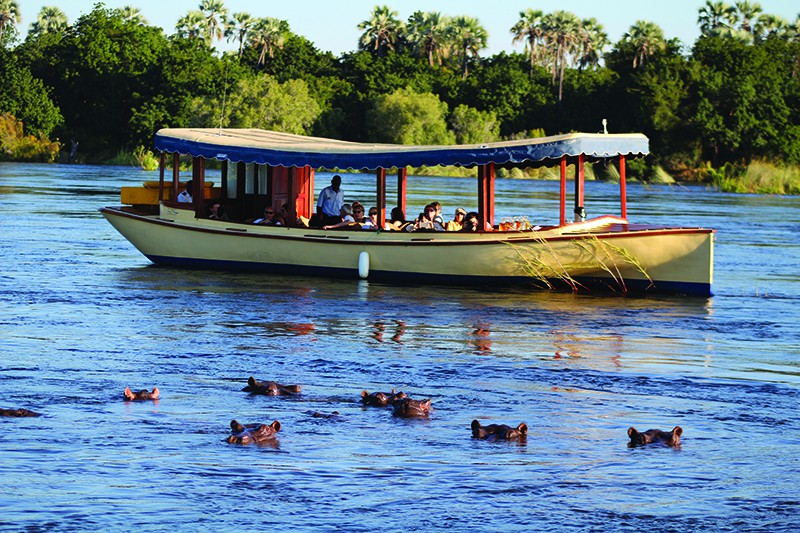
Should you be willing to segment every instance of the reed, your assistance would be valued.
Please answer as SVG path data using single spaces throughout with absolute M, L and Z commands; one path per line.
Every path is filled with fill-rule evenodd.
M 762 160 L 754 160 L 748 164 L 746 168 L 742 169 L 733 165 L 727 164 L 717 169 L 713 169 L 708 163 L 703 170 L 713 185 L 720 190 L 725 192 L 763 194 L 796 195 L 800 194 L 800 166 L 794 165 L 785 165 L 781 166 Z

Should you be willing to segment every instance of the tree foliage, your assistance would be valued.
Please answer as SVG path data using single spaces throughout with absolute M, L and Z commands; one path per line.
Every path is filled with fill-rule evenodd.
M 447 127 L 446 119 L 448 112 L 447 104 L 431 93 L 417 93 L 408 88 L 397 90 L 390 94 L 380 96 L 376 98 L 367 114 L 367 128 L 371 138 L 378 142 L 412 145 L 422 145 L 426 144 L 447 145 L 455 143 L 455 135 Z

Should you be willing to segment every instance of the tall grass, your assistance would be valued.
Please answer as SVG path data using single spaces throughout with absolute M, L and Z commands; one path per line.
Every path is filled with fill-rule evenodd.
M 727 164 L 718 169 L 714 169 L 707 165 L 705 169 L 713 185 L 720 190 L 725 192 L 791 195 L 800 195 L 800 166 L 792 165 L 780 166 L 764 161 L 751 161 L 747 167 L 743 169 Z

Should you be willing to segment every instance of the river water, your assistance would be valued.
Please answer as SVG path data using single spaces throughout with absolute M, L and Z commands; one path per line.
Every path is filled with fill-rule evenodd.
M 630 220 L 717 228 L 714 296 L 707 299 L 396 286 L 358 281 L 155 268 L 104 221 L 97 208 L 117 204 L 119 187 L 155 178 L 152 173 L 117 167 L 0 164 L 1 266 L 0 279 L 0 407 L 33 409 L 40 418 L 0 418 L 0 530 L 193 530 L 278 527 L 318 531 L 505 530 L 796 530 L 800 521 L 800 281 L 798 274 L 800 217 L 797 198 L 724 194 L 698 187 L 628 185 Z M 497 214 L 552 224 L 557 218 L 557 183 L 499 179 Z M 409 178 L 409 215 L 431 200 L 441 200 L 449 217 L 456 206 L 474 209 L 473 179 Z M 429 420 L 396 420 L 388 410 L 360 407 L 360 392 L 395 388 L 434 402 Z M 245 423 L 281 421 L 277 446 L 235 446 L 223 442 L 233 418 Z M 669 429 L 678 425 L 684 430 L 681 448 L 627 448 L 627 427 Z M 469 427 L 474 418 L 484 423 L 529 424 L 525 445 L 472 440 Z M 248 376 L 303 385 L 297 398 L 250 396 L 241 390 Z M 586 200 L 588 214 L 618 213 L 616 185 L 588 182 Z M 374 197 L 371 177 L 344 175 L 346 197 L 371 205 Z M 160 388 L 160 401 L 128 403 L 120 398 L 124 388 Z M 312 412 L 335 412 L 337 419 L 314 418 Z M 318 172 L 317 189 L 327 185 L 330 175 Z

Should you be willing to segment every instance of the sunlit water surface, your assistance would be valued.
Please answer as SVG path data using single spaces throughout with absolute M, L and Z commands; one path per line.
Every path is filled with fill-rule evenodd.
M 103 220 L 97 208 L 118 203 L 119 186 L 138 184 L 154 175 L 126 168 L 0 164 L 1 266 L 0 281 L 0 407 L 25 407 L 45 414 L 39 418 L 0 418 L 0 528 L 14 530 L 216 530 L 277 526 L 325 531 L 494 530 L 793 530 L 800 524 L 800 377 L 800 279 L 798 275 L 800 216 L 797 198 L 722 194 L 702 188 L 628 186 L 630 220 L 717 228 L 715 296 L 708 299 L 582 295 L 529 291 L 396 286 L 356 281 L 155 268 Z M 537 222 L 553 223 L 557 215 L 557 183 L 498 180 L 498 217 L 524 215 Z M 442 202 L 449 217 L 456 206 L 475 209 L 473 179 L 410 178 L 409 215 L 434 198 Z M 360 392 L 396 389 L 434 400 L 430 420 L 395 420 L 387 410 L 361 408 Z M 276 447 L 242 447 L 224 443 L 232 418 L 245 422 L 282 422 Z M 529 424 L 526 445 L 473 441 L 468 425 L 475 417 L 485 423 Z M 627 427 L 670 429 L 677 424 L 685 429 L 681 448 L 627 448 Z M 240 391 L 249 375 L 303 385 L 303 394 L 292 398 L 252 397 Z M 589 215 L 618 212 L 616 184 L 588 183 L 586 201 Z M 344 175 L 347 199 L 374 203 L 372 177 Z M 126 403 L 120 400 L 123 388 L 161 388 L 159 402 Z M 314 412 L 340 412 L 338 419 L 312 418 Z M 330 175 L 317 173 L 317 190 L 328 183 Z

